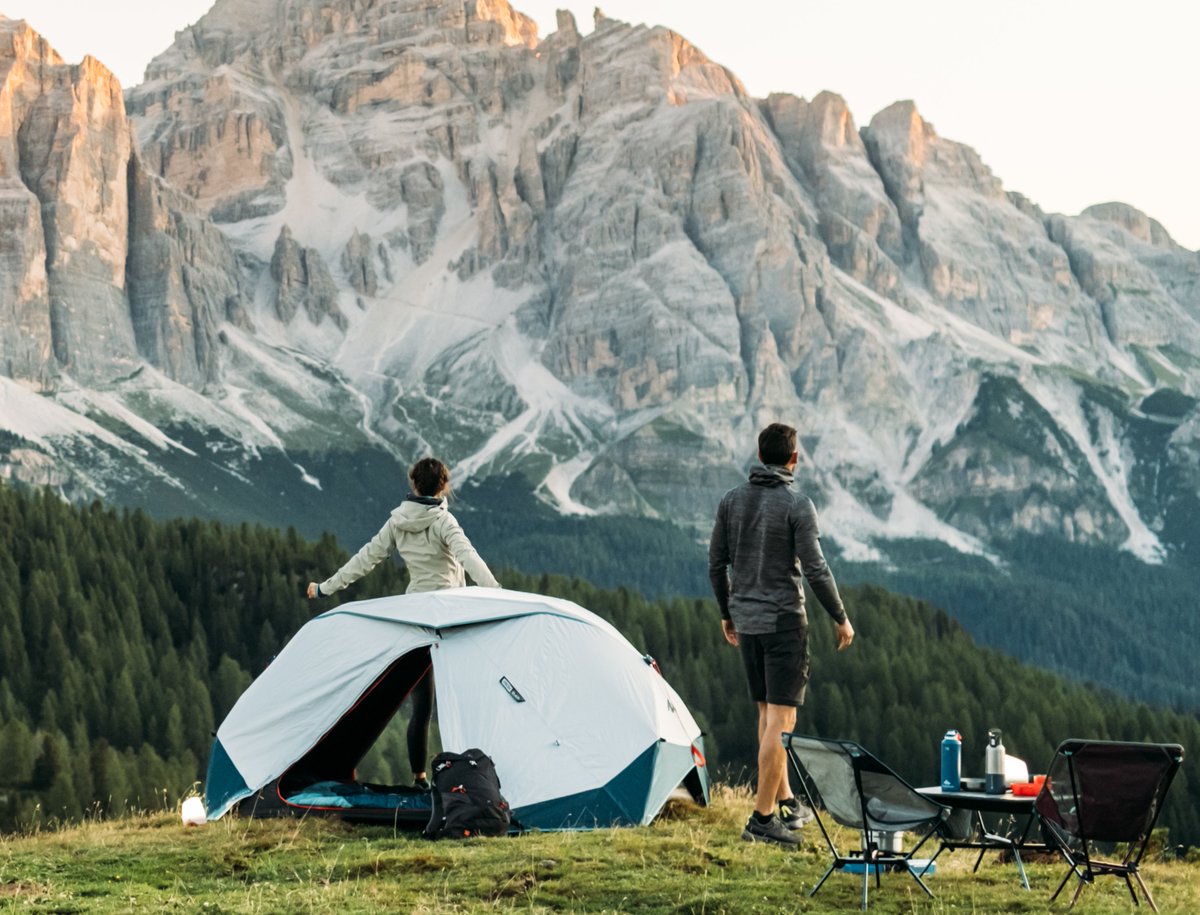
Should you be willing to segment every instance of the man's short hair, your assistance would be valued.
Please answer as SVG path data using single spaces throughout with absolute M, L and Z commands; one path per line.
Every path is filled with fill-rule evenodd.
M 778 423 L 772 423 L 763 429 L 758 436 L 758 445 L 759 457 L 764 464 L 779 465 L 786 465 L 797 450 L 797 430 L 789 425 Z

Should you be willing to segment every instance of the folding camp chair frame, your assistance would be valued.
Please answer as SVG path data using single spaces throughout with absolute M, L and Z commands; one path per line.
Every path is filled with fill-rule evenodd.
M 1079 880 L 1070 904 L 1072 908 L 1078 900 L 1086 883 L 1094 883 L 1095 877 L 1109 874 L 1123 878 L 1135 905 L 1141 905 L 1133 884 L 1135 879 L 1152 910 L 1157 913 L 1158 909 L 1148 888 L 1140 875 L 1139 866 L 1160 813 L 1163 800 L 1182 762 L 1183 747 L 1175 744 L 1132 743 L 1095 740 L 1068 740 L 1061 743 L 1055 754 L 1066 759 L 1072 795 L 1078 807 L 1080 793 L 1074 759 L 1080 750 L 1091 745 L 1137 747 L 1146 749 L 1159 748 L 1170 759 L 1162 775 L 1154 797 L 1153 812 L 1140 839 L 1128 842 L 1125 854 L 1118 862 L 1095 857 L 1081 819 L 1078 834 L 1072 834 L 1044 815 L 1035 804 L 1035 810 L 1044 832 L 1070 867 L 1049 901 L 1054 902 L 1073 875 Z M 1041 792 L 1048 795 L 1052 788 L 1048 779 Z M 1078 841 L 1079 849 L 1072 847 L 1071 839 Z
M 834 843 L 819 812 L 821 807 L 819 790 L 793 750 L 792 739 L 796 737 L 838 747 L 850 757 L 864 826 L 870 823 L 862 781 L 862 764 L 868 761 L 893 776 L 916 796 L 922 796 L 895 772 L 859 745 L 851 741 L 830 739 L 784 732 L 782 740 L 786 753 L 817 824 L 833 857 L 833 861 L 808 895 L 813 897 L 835 870 L 843 870 L 850 865 L 861 865 L 863 869 L 861 908 L 867 910 L 870 875 L 874 871 L 876 889 L 881 887 L 880 874 L 883 870 L 906 870 L 931 899 L 934 895 L 922 878 L 941 852 L 941 847 L 919 872 L 911 866 L 911 861 L 918 850 L 933 836 L 939 833 L 950 813 L 949 808 L 923 798 L 928 804 L 941 809 L 940 819 L 933 820 L 916 845 L 906 853 L 884 850 L 879 847 L 869 827 L 861 830 L 862 848 L 842 854 Z

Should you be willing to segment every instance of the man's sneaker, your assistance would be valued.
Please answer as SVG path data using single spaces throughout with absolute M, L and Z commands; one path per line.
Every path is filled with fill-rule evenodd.
M 419 777 L 414 777 L 414 788 L 427 791 L 431 790 L 431 785 L 427 778 Z
M 779 818 L 773 815 L 766 823 L 760 823 L 753 814 L 748 821 L 742 835 L 742 839 L 747 841 L 772 843 L 787 849 L 794 850 L 799 847 L 799 838 L 780 822 Z
M 814 819 L 813 811 L 806 805 L 794 798 L 788 801 L 781 801 L 778 806 L 778 817 L 784 826 L 791 830 L 798 830 Z

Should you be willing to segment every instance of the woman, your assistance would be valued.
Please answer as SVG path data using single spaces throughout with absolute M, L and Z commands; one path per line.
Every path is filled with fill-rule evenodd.
M 382 529 L 330 578 L 320 583 L 308 583 L 308 598 L 327 596 L 337 592 L 365 575 L 395 550 L 406 563 L 410 578 L 407 594 L 465 586 L 464 570 L 478 586 L 501 587 L 473 547 L 457 521 L 447 508 L 445 498 L 449 491 L 450 473 L 442 462 L 434 458 L 425 458 L 414 463 L 409 475 L 412 491 L 400 506 L 394 509 Z M 416 787 L 427 788 L 428 733 L 434 693 L 432 673 L 430 671 L 413 688 L 413 713 L 407 731 L 408 752 Z

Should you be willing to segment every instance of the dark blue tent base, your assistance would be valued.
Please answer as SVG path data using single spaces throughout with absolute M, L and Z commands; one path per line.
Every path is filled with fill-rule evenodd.
M 238 803 L 237 808 L 240 815 L 260 818 L 281 817 L 331 816 L 351 822 L 392 825 L 397 828 L 417 830 L 426 827 L 431 814 L 431 796 L 429 791 L 403 786 L 388 786 L 347 782 L 333 783 L 325 782 L 303 787 L 290 786 L 286 798 L 279 790 L 278 780 Z

